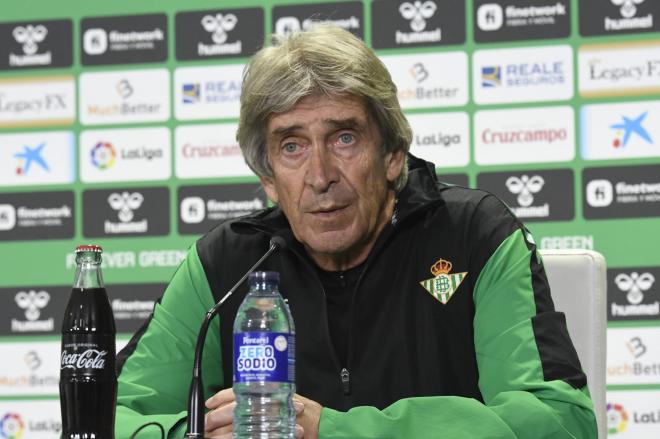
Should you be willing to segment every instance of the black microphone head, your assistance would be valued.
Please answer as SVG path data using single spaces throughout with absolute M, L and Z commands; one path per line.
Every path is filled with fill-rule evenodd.
M 270 239 L 270 246 L 273 247 L 273 246 L 280 249 L 285 249 L 289 246 L 287 242 L 282 236 L 276 235 Z

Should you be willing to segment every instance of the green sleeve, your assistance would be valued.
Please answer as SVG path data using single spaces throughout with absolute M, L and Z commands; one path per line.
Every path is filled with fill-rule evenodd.
M 596 422 L 587 388 L 577 389 L 561 379 L 545 380 L 532 321 L 538 317 L 534 298 L 530 260 L 537 257 L 535 247 L 528 248 L 522 230 L 517 230 L 503 242 L 489 259 L 479 276 L 474 292 L 475 311 L 474 328 L 474 339 L 480 376 L 479 385 L 485 404 L 473 399 L 453 396 L 423 397 L 403 399 L 382 410 L 371 407 L 357 407 L 346 412 L 322 409 L 319 439 L 357 439 L 462 438 L 560 439 L 567 438 L 591 439 L 597 437 Z M 560 313 L 547 312 L 554 316 Z
M 116 421 L 116 439 L 128 439 L 141 426 L 150 422 L 158 422 L 164 429 L 167 437 L 174 437 L 172 431 L 181 429 L 180 421 L 186 417 L 187 403 L 194 353 L 198 331 L 205 314 L 215 303 L 194 245 L 190 250 L 186 259 L 176 271 L 160 302 L 156 304 L 153 315 L 145 331 L 138 341 L 134 351 L 127 359 L 118 378 L 118 391 Z M 222 377 L 218 319 L 214 319 L 209 329 L 204 351 L 203 364 L 205 395 L 221 386 Z M 149 426 L 139 432 L 135 439 L 162 438 L 160 430 L 157 426 Z

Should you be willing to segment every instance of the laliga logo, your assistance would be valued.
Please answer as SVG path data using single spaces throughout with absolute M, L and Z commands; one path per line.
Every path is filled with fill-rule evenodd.
M 130 194 L 127 191 L 122 193 L 112 193 L 108 198 L 109 205 L 115 210 L 119 211 L 118 217 L 123 223 L 129 222 L 133 219 L 134 215 L 133 211 L 138 209 L 144 201 L 143 195 L 137 192 Z
M 539 192 L 544 186 L 544 180 L 541 176 L 535 175 L 529 178 L 527 175 L 523 175 L 519 178 L 514 176 L 508 178 L 505 183 L 508 190 L 513 194 L 518 194 L 517 201 L 521 207 L 528 207 L 533 203 L 534 199 L 533 195 Z
M 623 432 L 625 430 L 629 420 L 628 414 L 627 413 L 622 405 L 613 403 L 608 403 L 606 407 L 607 415 L 607 422 L 608 434 L 613 435 L 617 433 Z
M 38 49 L 37 43 L 41 43 L 45 38 L 48 32 L 47 28 L 42 25 L 33 26 L 31 25 L 24 26 L 26 27 L 20 26 L 14 28 L 13 33 L 16 42 L 23 44 L 22 49 L 26 55 L 32 55 L 36 53 Z
M 426 27 L 426 20 L 432 17 L 437 9 L 436 3 L 432 1 L 426 1 L 422 3 L 421 1 L 416 1 L 413 3 L 409 2 L 405 2 L 400 5 L 399 11 L 402 17 L 408 20 L 411 20 L 410 25 L 412 30 L 416 32 L 422 32 Z
M 207 32 L 212 33 L 212 40 L 217 44 L 222 44 L 226 42 L 227 38 L 227 32 L 233 30 L 238 21 L 237 17 L 233 14 L 227 14 L 223 16 L 222 14 L 216 14 L 216 16 L 206 15 L 202 18 L 201 23 L 203 27 Z
M 619 289 L 623 292 L 627 292 L 627 299 L 631 304 L 636 305 L 640 304 L 644 297 L 643 292 L 649 290 L 655 281 L 654 276 L 648 272 L 640 274 L 633 272 L 629 275 L 623 272 L 615 277 L 614 281 Z
M 637 11 L 636 4 L 640 4 L 644 2 L 644 0 L 611 0 L 611 3 L 617 6 L 621 6 L 620 11 L 622 17 L 626 18 L 630 18 L 634 17 Z
M 23 434 L 25 429 L 25 426 L 20 416 L 16 413 L 8 412 L 0 420 L 0 434 L 2 438 L 13 439 L 19 439 L 23 438 Z
M 38 319 L 40 315 L 40 310 L 44 308 L 49 303 L 50 295 L 45 291 L 41 291 L 37 292 L 33 290 L 27 291 L 29 292 L 20 291 L 16 294 L 15 299 L 16 303 L 21 309 L 25 309 L 25 315 L 27 320 L 34 321 Z

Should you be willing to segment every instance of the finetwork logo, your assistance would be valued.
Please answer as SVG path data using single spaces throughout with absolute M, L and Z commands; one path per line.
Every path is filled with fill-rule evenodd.
M 50 294 L 46 291 L 42 290 L 38 291 L 32 290 L 20 291 L 15 295 L 15 302 L 20 309 L 24 310 L 25 320 L 11 319 L 11 328 L 13 332 L 53 331 L 54 327 L 54 319 L 50 317 L 44 320 L 40 320 L 42 310 L 45 309 L 50 301 Z
M 22 419 L 19 414 L 11 412 L 7 412 L 0 420 L 0 433 L 2 436 L 2 438 L 11 439 L 22 439 L 24 435 L 25 429 L 25 425 Z
M 630 118 L 626 116 L 622 116 L 622 121 L 611 125 L 609 127 L 615 130 L 615 138 L 612 144 L 614 148 L 626 147 L 630 138 L 633 134 L 644 140 L 647 143 L 653 145 L 653 141 L 647 130 L 642 125 L 649 111 L 647 111 L 637 116 Z
M 200 197 L 187 197 L 182 200 L 180 206 L 180 215 L 183 222 L 187 224 L 200 224 L 206 217 L 205 201 Z
M 208 56 L 232 54 L 240 54 L 242 51 L 242 41 L 238 40 L 232 43 L 227 43 L 228 35 L 235 28 L 238 23 L 238 19 L 236 15 L 231 13 L 225 14 L 220 13 L 213 15 L 205 15 L 200 22 L 204 30 L 209 33 L 214 44 L 206 44 L 199 42 L 197 46 L 199 56 Z
M 43 142 L 33 147 L 24 144 L 22 151 L 14 154 L 15 158 L 19 159 L 19 161 L 15 171 L 17 175 L 29 175 L 33 164 L 37 167 L 41 168 L 43 171 L 50 172 L 50 168 L 42 155 L 43 150 L 46 146 L 46 142 Z
M 16 210 L 14 206 L 9 204 L 0 204 L 0 231 L 4 231 L 11 230 L 16 226 Z
M 623 432 L 626 428 L 629 421 L 628 413 L 627 413 L 622 405 L 614 403 L 608 403 L 606 408 L 607 414 L 607 420 L 608 434 L 612 435 Z
M 504 16 L 502 8 L 498 3 L 488 3 L 480 6 L 477 10 L 477 24 L 479 28 L 484 31 L 494 31 L 500 29 L 504 22 Z
M 597 179 L 589 182 L 586 187 L 586 199 L 588 204 L 593 207 L 606 207 L 611 205 L 614 199 L 614 191 L 613 186 L 609 180 L 601 179 Z
M 655 281 L 653 274 L 646 272 L 639 273 L 635 271 L 628 273 L 620 273 L 614 278 L 614 282 L 620 293 L 624 293 L 628 304 L 618 304 L 612 301 L 611 308 L 611 314 L 613 317 L 622 316 L 656 316 L 660 315 L 660 302 L 656 300 L 655 302 L 647 304 L 642 303 L 644 300 L 644 293 L 651 289 Z
M 442 38 L 442 32 L 440 27 L 436 27 L 435 29 L 427 30 L 427 20 L 433 17 L 438 8 L 434 1 L 427 0 L 423 2 L 422 1 L 406 2 L 402 3 L 399 8 L 399 12 L 403 18 L 409 21 L 412 32 L 404 32 L 397 30 L 395 34 L 395 40 L 397 44 L 403 44 L 435 42 L 439 42 Z
M 610 0 L 613 5 L 620 6 L 619 11 L 622 18 L 604 17 L 604 29 L 610 31 L 614 31 L 636 29 L 648 29 L 653 27 L 653 15 L 650 13 L 644 16 L 637 17 L 637 5 L 643 4 L 645 0 Z
M 92 56 L 104 54 L 108 49 L 108 38 L 107 33 L 104 29 L 96 28 L 92 28 L 86 30 L 83 35 L 83 49 L 85 53 Z
M 105 170 L 113 167 L 115 163 L 117 155 L 116 151 L 112 144 L 109 142 L 100 141 L 95 145 L 91 151 L 91 161 L 93 165 L 97 168 L 101 170 Z
M 331 25 L 339 27 L 353 33 L 362 39 L 363 30 L 362 26 L 363 16 L 363 7 L 361 2 L 353 1 L 338 3 L 318 3 L 311 5 L 295 5 L 277 6 L 273 8 L 273 25 L 274 33 L 281 36 L 288 36 L 293 33 L 303 30 L 307 30 L 317 25 Z

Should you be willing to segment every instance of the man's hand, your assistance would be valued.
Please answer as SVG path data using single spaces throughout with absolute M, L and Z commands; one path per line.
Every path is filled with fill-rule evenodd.
M 234 394 L 232 389 L 224 389 L 207 400 L 205 404 L 210 411 L 205 415 L 205 436 L 216 439 L 232 439 L 233 423 L 233 412 L 236 404 Z M 297 420 L 295 435 L 297 439 L 317 439 L 320 417 L 322 406 L 313 401 L 295 394 L 294 399 L 294 405 L 297 415 L 296 422 Z

